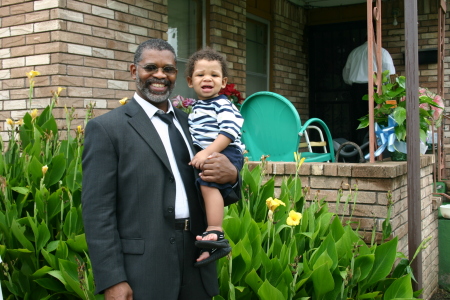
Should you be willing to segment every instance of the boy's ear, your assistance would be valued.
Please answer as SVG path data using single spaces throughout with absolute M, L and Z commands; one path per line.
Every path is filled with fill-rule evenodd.
M 188 87 L 191 88 L 193 87 L 192 82 L 192 78 L 191 77 L 187 77 L 186 79 L 188 84 Z
M 225 88 L 228 81 L 228 78 L 227 77 L 223 77 L 222 82 L 222 88 Z

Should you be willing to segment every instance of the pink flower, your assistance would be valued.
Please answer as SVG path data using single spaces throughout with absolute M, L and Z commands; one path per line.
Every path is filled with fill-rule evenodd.
M 193 105 L 196 102 L 195 99 L 189 98 L 185 98 L 182 102 L 182 106 L 186 108 L 188 108 L 188 107 Z

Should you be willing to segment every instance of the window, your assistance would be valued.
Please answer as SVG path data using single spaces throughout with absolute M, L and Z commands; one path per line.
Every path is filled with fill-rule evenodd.
M 178 74 L 175 88 L 171 97 L 182 95 L 183 97 L 196 98 L 194 91 L 187 86 L 186 79 L 184 75 L 187 60 L 189 56 L 201 47 L 201 33 L 202 15 L 201 11 L 202 5 L 202 0 L 168 0 L 168 41 L 175 49 L 177 56 L 177 62 Z
M 247 19 L 246 50 L 246 95 L 248 96 L 256 92 L 268 90 L 268 51 L 269 47 L 268 42 L 269 39 L 268 22 L 258 17 L 249 16 Z

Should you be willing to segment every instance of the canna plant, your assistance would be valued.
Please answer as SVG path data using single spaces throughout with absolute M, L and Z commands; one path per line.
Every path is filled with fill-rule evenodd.
M 243 181 L 242 190 L 243 200 L 227 209 L 223 226 L 233 248 L 232 254 L 218 262 L 220 293 L 215 299 L 261 299 L 265 300 L 320 299 L 415 299 L 411 284 L 412 276 L 410 261 L 396 251 L 397 239 L 389 239 L 390 233 L 389 215 L 383 226 L 383 243 L 379 245 L 367 245 L 358 234 L 344 219 L 329 211 L 326 203 L 322 198 L 306 203 L 300 179 L 296 176 L 283 179 L 279 197 L 275 199 L 275 178 L 265 179 L 263 157 L 262 164 L 250 170 L 246 163 L 241 173 Z M 61 139 L 52 111 L 63 89 L 59 88 L 53 94 L 51 104 L 39 114 L 37 110 L 29 111 L 21 121 L 7 120 L 9 128 L 9 141 L 0 158 L 0 255 L 2 259 L 0 277 L 4 299 L 102 299 L 102 295 L 93 295 L 94 281 L 85 238 L 81 215 L 81 156 L 83 148 L 83 128 L 70 129 L 74 116 L 74 110 L 66 109 L 67 138 Z M 27 72 L 30 82 L 29 100 L 31 105 L 35 77 L 39 72 Z M 94 105 L 90 105 L 87 110 L 85 124 L 91 116 Z M 296 154 L 297 171 L 304 161 Z M 394 263 L 397 257 L 402 258 L 394 270 Z M 127 103 L 125 97 L 121 103 Z
M 244 201 L 229 207 L 223 224 L 225 232 L 233 248 L 231 255 L 220 260 L 218 266 L 220 294 L 213 299 L 261 299 L 265 300 L 308 299 L 320 300 L 325 299 L 416 299 L 412 287 L 412 273 L 409 262 L 404 255 L 397 253 L 397 237 L 378 245 L 367 245 L 358 233 L 357 229 L 352 229 L 349 222 L 344 223 L 344 219 L 329 211 L 327 204 L 323 199 L 316 199 L 310 203 L 306 202 L 300 180 L 297 176 L 284 179 L 281 184 L 281 191 L 278 199 L 273 198 L 275 189 L 273 177 L 264 183 L 264 158 L 262 163 L 251 170 L 245 165 L 242 172 Z M 388 221 L 383 224 L 383 236 L 390 236 L 391 227 L 387 225 Z M 403 258 L 396 268 L 393 267 L 397 257 Z M 304 162 L 296 156 L 297 168 Z M 345 205 L 351 200 L 349 195 Z
M 67 139 L 60 139 L 56 121 L 52 112 L 63 88 L 59 88 L 53 93 L 50 105 L 40 113 L 35 109 L 25 114 L 24 118 L 17 121 L 7 120 L 9 136 L 8 146 L 3 150 L 0 159 L 0 253 L 2 260 L 0 277 L 2 284 L 3 298 L 10 299 L 94 299 L 94 286 L 81 215 L 81 155 L 83 147 L 83 131 L 81 126 L 76 127 L 74 137 L 71 133 L 71 122 L 74 117 L 74 110 L 66 110 Z M 29 103 L 31 104 L 35 77 L 40 72 L 32 71 L 26 74 L 30 81 Z M 88 107 L 87 119 L 91 114 L 93 106 Z

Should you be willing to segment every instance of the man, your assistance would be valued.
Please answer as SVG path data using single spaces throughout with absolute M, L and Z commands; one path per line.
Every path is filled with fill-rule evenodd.
M 125 105 L 92 120 L 86 126 L 85 146 L 83 154 L 83 216 L 87 240 L 97 288 L 96 292 L 105 292 L 105 299 L 168 299 L 210 299 L 219 292 L 215 264 L 209 264 L 201 268 L 193 268 L 200 251 L 194 245 L 196 237 L 206 228 L 205 215 L 194 181 L 194 170 L 190 167 L 190 175 L 184 172 L 184 165 L 174 153 L 184 147 L 191 158 L 194 154 L 188 127 L 187 115 L 172 106 L 168 99 L 174 87 L 177 75 L 175 51 L 169 44 L 161 39 L 152 39 L 141 44 L 136 51 L 134 61 L 130 68 L 132 78 L 136 81 L 136 91 L 132 100 Z M 228 203 L 237 201 L 239 194 L 238 171 L 222 154 L 215 154 L 206 163 L 200 177 L 205 180 L 236 184 L 229 199 L 225 199 Z M 183 137 L 185 145 L 172 145 L 171 128 L 174 124 Z M 166 124 L 161 115 L 174 112 L 173 124 Z M 192 181 L 185 180 L 188 175 L 193 177 Z
M 356 129 L 358 127 L 359 123 L 358 119 L 368 114 L 368 104 L 366 101 L 362 101 L 362 97 L 368 93 L 368 42 L 365 43 L 352 50 L 349 55 L 342 73 L 343 79 L 346 84 L 351 85 L 351 95 L 352 99 L 351 114 L 354 117 L 350 120 L 352 128 Z M 386 49 L 382 48 L 382 71 L 389 70 L 389 74 L 395 74 L 395 67 L 391 56 Z M 356 143 L 361 145 L 365 142 L 365 138 L 369 128 L 364 129 L 357 130 L 357 139 Z M 377 66 L 375 54 L 375 49 L 374 47 L 373 68 L 375 73 L 377 70 Z

